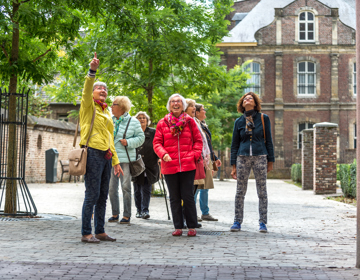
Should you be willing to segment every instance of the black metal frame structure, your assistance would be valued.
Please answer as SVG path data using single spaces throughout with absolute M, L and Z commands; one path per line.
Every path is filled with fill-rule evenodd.
M 24 88 L 21 93 L 8 93 L 0 88 L 0 215 L 13 216 L 37 216 L 37 210 L 25 180 L 26 145 L 27 126 L 28 104 L 28 99 L 29 89 L 26 93 Z M 15 126 L 15 130 L 16 138 L 11 140 L 16 142 L 17 156 L 16 165 L 17 171 L 15 177 L 8 177 L 8 156 L 9 140 L 8 138 L 10 126 Z M 16 199 L 12 199 L 13 209 L 16 209 L 16 213 L 5 213 L 5 204 L 7 183 L 9 180 L 16 181 Z M 13 95 L 16 100 L 16 120 L 11 122 L 9 119 L 9 111 L 10 99 Z

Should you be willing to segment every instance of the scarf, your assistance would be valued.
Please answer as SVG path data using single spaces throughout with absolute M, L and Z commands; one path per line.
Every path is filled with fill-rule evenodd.
M 253 110 L 248 110 L 250 111 L 245 111 L 244 113 L 246 120 L 246 131 L 245 129 L 246 135 L 252 135 L 252 131 L 255 127 L 253 119 L 254 116 L 256 115 L 257 111 Z
M 205 133 L 201 127 L 200 123 L 202 122 L 194 116 L 194 119 L 197 125 L 199 130 L 202 137 L 203 144 L 202 155 L 206 163 L 206 164 L 207 169 L 210 161 L 210 151 L 207 139 Z
M 171 133 L 173 136 L 177 136 L 181 134 L 181 132 L 184 128 L 186 124 L 186 116 L 187 114 L 183 112 L 178 118 L 175 117 L 171 111 L 170 113 L 165 116 L 165 120 L 166 118 L 170 124 L 170 129 Z
M 119 129 L 120 124 L 128 114 L 129 113 L 124 113 L 123 115 L 118 118 L 120 119 L 118 119 L 115 117 L 113 117 L 114 131 L 114 139 L 117 134 Z
M 93 99 L 95 103 L 99 104 L 104 112 L 105 109 L 109 106 L 104 102 L 100 102 L 102 101 L 98 100 Z

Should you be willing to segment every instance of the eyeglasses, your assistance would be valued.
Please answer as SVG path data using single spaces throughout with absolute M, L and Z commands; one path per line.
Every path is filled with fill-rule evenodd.
M 98 90 L 103 90 L 107 92 L 107 89 L 104 87 L 96 87 L 93 89 Z
M 182 103 L 182 100 L 172 100 L 171 102 L 172 104 L 179 103 L 179 104 Z
M 119 104 L 116 104 L 114 103 L 110 106 L 119 106 Z
M 243 101 L 244 102 L 248 100 L 253 100 L 255 98 L 251 97 L 246 97 L 248 98 L 244 98 Z

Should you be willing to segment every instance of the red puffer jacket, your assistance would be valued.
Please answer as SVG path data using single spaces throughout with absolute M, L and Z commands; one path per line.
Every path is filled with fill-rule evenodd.
M 161 174 L 174 174 L 180 172 L 190 171 L 196 169 L 195 161 L 199 159 L 201 155 L 203 142 L 199 131 L 195 121 L 190 116 L 186 115 L 186 124 L 180 135 L 176 136 L 172 136 L 170 129 L 170 123 L 164 118 L 158 122 L 155 135 L 153 142 L 153 147 L 156 154 L 161 158 L 162 160 L 165 154 L 169 154 L 172 160 L 168 162 L 161 161 Z

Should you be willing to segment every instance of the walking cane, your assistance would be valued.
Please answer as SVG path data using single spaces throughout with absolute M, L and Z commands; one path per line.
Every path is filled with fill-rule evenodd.
M 168 205 L 166 197 L 167 196 L 164 184 L 163 174 L 161 174 L 161 169 L 160 167 L 160 172 L 161 182 L 162 184 L 160 184 L 160 179 L 158 182 L 160 186 L 160 190 L 161 189 L 161 185 L 162 185 L 164 195 L 166 207 L 167 208 L 168 220 L 170 220 L 169 209 L 168 210 Z

